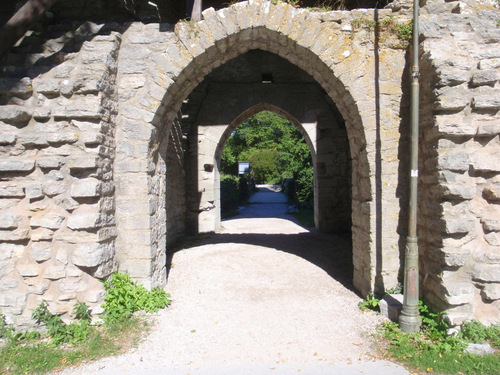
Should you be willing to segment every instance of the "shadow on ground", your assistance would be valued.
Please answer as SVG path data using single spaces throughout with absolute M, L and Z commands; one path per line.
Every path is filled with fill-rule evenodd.
M 306 260 L 322 269 L 331 277 L 339 282 L 345 287 L 357 293 L 353 286 L 352 281 L 353 268 L 352 261 L 352 246 L 349 236 L 344 236 L 324 234 L 313 231 L 305 233 L 287 234 L 245 233 L 240 234 L 226 233 L 219 233 L 205 234 L 194 237 L 187 237 L 177 242 L 169 251 L 169 257 L 167 261 L 167 269 L 170 269 L 172 258 L 177 251 L 184 250 L 207 244 L 219 244 L 223 243 L 232 244 L 243 244 L 259 246 L 271 248 L 298 256 Z

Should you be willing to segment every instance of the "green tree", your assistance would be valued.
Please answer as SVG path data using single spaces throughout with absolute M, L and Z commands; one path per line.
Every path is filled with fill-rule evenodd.
M 295 126 L 281 116 L 269 111 L 263 111 L 249 118 L 236 129 L 227 142 L 222 154 L 221 167 L 221 172 L 227 174 L 236 174 L 238 161 L 250 161 L 253 175 L 257 183 L 278 183 L 284 178 L 295 178 L 296 193 L 297 199 L 301 202 L 313 200 L 313 170 L 310 150 L 300 132 Z

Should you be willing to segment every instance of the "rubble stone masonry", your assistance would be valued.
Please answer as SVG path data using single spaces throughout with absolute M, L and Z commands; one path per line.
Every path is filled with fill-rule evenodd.
M 206 9 L 200 22 L 180 22 L 176 25 L 133 22 L 128 24 L 80 22 L 51 25 L 42 33 L 30 32 L 5 60 L 0 77 L 0 311 L 19 328 L 31 327 L 31 310 L 45 299 L 51 311 L 68 319 L 76 301 L 87 302 L 96 318 L 102 311 L 104 291 L 100 280 L 119 268 L 148 287 L 166 285 L 168 245 L 184 232 L 198 231 L 188 218 L 202 211 L 204 232 L 207 215 L 213 215 L 208 231 L 217 229 L 219 192 L 217 162 L 231 122 L 209 130 L 182 112 L 188 97 L 209 73 L 234 58 L 257 48 L 277 55 L 309 74 L 337 107 L 346 125 L 341 138 L 332 136 L 325 119 L 313 111 L 295 118 L 309 138 L 312 149 L 338 147 L 338 152 L 325 153 L 314 164 L 326 174 L 349 145 L 350 195 L 354 271 L 353 282 L 361 294 L 394 287 L 400 280 L 406 234 L 409 131 L 409 73 L 411 64 L 409 45 L 388 24 L 406 24 L 411 18 L 411 2 L 392 3 L 388 9 L 318 12 L 263 0 L 243 1 L 221 10 Z M 419 234 L 422 297 L 435 308 L 446 312 L 454 325 L 475 317 L 487 323 L 500 323 L 500 45 L 499 10 L 497 2 L 429 0 L 421 9 L 420 49 L 421 71 L 421 119 L 419 189 Z M 322 190 L 316 207 L 331 207 L 335 191 Z M 322 186 L 337 186 L 330 181 Z

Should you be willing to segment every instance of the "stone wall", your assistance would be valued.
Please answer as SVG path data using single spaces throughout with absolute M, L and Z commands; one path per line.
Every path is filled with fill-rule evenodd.
M 8 61 L 0 80 L 2 103 L 0 114 L 0 195 L 1 199 L 0 224 L 0 307 L 10 320 L 22 327 L 30 324 L 31 310 L 43 300 L 48 301 L 52 311 L 68 318 L 75 300 L 86 301 L 98 314 L 103 295 L 103 288 L 97 279 L 108 276 L 115 267 L 115 237 L 113 164 L 115 151 L 115 117 L 117 112 L 115 83 L 117 67 L 116 63 L 121 41 L 119 33 L 106 31 L 105 26 L 87 23 L 75 30 L 68 30 L 58 39 L 47 40 L 52 53 L 18 54 L 17 59 Z M 77 39 L 81 47 L 77 50 L 64 50 L 62 41 L 65 37 Z
M 325 97 L 337 107 L 339 113 L 309 122 L 307 115 L 299 121 L 310 136 L 313 150 L 328 139 L 323 131 L 334 123 L 340 126 L 325 146 L 326 166 L 331 166 L 349 150 L 351 165 L 339 175 L 351 171 L 350 188 L 341 191 L 351 196 L 354 285 L 362 294 L 396 286 L 402 263 L 400 258 L 406 234 L 408 121 L 407 44 L 388 28 L 373 27 L 379 20 L 406 22 L 409 9 L 339 11 L 320 13 L 260 0 L 239 3 L 219 11 L 207 8 L 200 23 L 101 25 L 85 22 L 52 25 L 42 33 L 29 34 L 7 59 L 0 80 L 0 310 L 19 327 L 28 327 L 32 309 L 44 298 L 52 311 L 67 317 L 77 299 L 92 305 L 94 314 L 99 314 L 104 291 L 98 279 L 119 268 L 147 286 L 165 286 L 167 244 L 184 231 L 198 231 L 202 196 L 198 162 L 204 134 L 194 118 L 187 122 L 181 108 L 210 73 L 237 57 L 257 48 L 282 57 L 309 75 Z M 499 214 L 499 49 L 498 9 L 486 4 L 435 1 L 422 8 L 422 117 L 419 224 L 423 296 L 437 308 L 446 310 L 454 323 L 470 316 L 497 322 L 500 301 Z M 221 133 L 212 141 L 215 149 L 225 142 Z M 233 119 L 249 108 L 242 107 Z M 338 173 L 325 167 L 327 175 Z
M 445 310 L 453 323 L 459 324 L 465 319 L 475 318 L 485 322 L 497 322 L 500 315 L 500 78 L 500 30 L 496 25 L 500 16 L 498 8 L 473 2 L 465 3 L 436 3 L 428 4 L 423 10 L 421 31 L 423 40 L 421 45 L 423 95 L 420 146 L 420 184 L 419 227 L 423 297 L 439 310 Z

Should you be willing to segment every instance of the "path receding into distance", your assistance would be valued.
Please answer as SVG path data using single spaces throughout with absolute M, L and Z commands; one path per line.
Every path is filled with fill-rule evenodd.
M 286 196 L 271 186 L 259 186 L 259 192 L 251 197 L 249 205 L 244 207 L 239 215 L 223 222 L 221 233 L 200 237 L 173 254 L 166 290 L 172 295 L 172 306 L 154 316 L 157 322 L 148 337 L 133 351 L 116 357 L 106 358 L 93 363 L 64 371 L 64 374 L 180 374 L 203 375 L 290 374 L 360 374 L 409 375 L 408 371 L 399 365 L 374 358 L 373 339 L 370 335 L 382 318 L 374 313 L 362 313 L 357 306 L 360 299 L 351 286 L 352 265 L 349 239 L 311 232 L 295 223 L 287 211 Z

